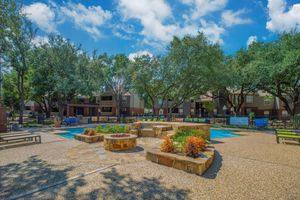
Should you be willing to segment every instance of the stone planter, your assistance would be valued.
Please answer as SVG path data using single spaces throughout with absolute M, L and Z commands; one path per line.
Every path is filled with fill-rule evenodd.
M 89 135 L 79 134 L 75 134 L 74 138 L 80 141 L 82 141 L 88 143 L 93 143 L 103 141 L 103 135 L 87 136 Z
M 170 167 L 199 175 L 201 175 L 209 168 L 213 161 L 214 155 L 214 151 L 213 149 L 209 149 L 202 153 L 201 157 L 197 158 L 193 158 L 181 155 L 170 153 L 161 152 L 159 149 L 151 149 L 153 150 L 148 150 L 146 155 L 146 159 L 153 162 Z
M 126 137 L 113 137 L 117 134 L 110 134 L 104 136 L 104 146 L 105 150 L 114 151 L 121 151 L 135 148 L 136 146 L 136 140 L 137 136 L 135 135 L 130 134 L 126 134 Z

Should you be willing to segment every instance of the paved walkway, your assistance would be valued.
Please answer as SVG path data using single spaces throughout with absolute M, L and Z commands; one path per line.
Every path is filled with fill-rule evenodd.
M 274 135 L 254 132 L 244 136 L 215 140 L 214 145 L 216 149 L 216 158 L 210 169 L 202 176 L 198 176 L 152 163 L 145 160 L 145 149 L 159 145 L 161 140 L 153 138 L 138 138 L 138 148 L 133 151 L 123 153 L 114 153 L 105 151 L 101 143 L 89 145 L 81 142 L 60 137 L 45 131 L 42 135 L 42 144 L 15 148 L 0 151 L 0 199 L 11 197 L 65 180 L 81 173 L 89 172 L 114 164 L 118 165 L 99 172 L 84 176 L 57 186 L 26 196 L 27 199 L 149 199 L 292 199 L 300 199 L 300 145 L 276 145 Z

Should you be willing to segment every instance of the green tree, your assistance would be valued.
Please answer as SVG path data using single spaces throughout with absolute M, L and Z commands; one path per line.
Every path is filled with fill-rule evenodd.
M 167 97 L 172 100 L 171 110 L 172 109 L 180 105 L 185 101 L 197 98 L 202 94 L 204 94 L 211 89 L 211 86 L 216 79 L 213 75 L 217 71 L 222 68 L 223 60 L 223 54 L 221 49 L 219 45 L 210 43 L 207 39 L 203 34 L 204 33 L 200 33 L 196 36 L 186 36 L 181 39 L 174 37 L 174 38 L 170 45 L 168 53 L 165 60 L 168 70 L 172 77 L 171 81 L 172 89 L 170 89 Z
M 64 115 L 66 105 L 78 95 L 84 95 L 88 93 L 89 84 L 86 73 L 89 72 L 88 67 L 89 59 L 85 58 L 86 54 L 68 40 L 58 35 L 50 35 L 48 43 L 41 46 L 34 51 L 33 62 L 33 72 L 31 82 L 32 98 L 41 104 L 44 109 L 50 111 L 51 106 L 58 107 L 60 118 L 62 119 Z
M 131 65 L 132 85 L 134 90 L 142 96 L 146 102 L 148 102 L 150 107 L 152 108 L 152 114 L 157 115 L 155 108 L 155 104 L 158 100 L 166 98 L 168 89 L 170 88 L 166 82 L 170 80 L 170 77 L 167 77 L 166 74 L 167 70 L 165 69 L 166 65 L 163 65 L 161 59 L 153 57 L 147 56 L 143 56 L 135 58 Z
M 102 68 L 103 76 L 103 82 L 107 90 L 111 91 L 114 97 L 115 102 L 116 106 L 116 116 L 120 116 L 121 111 L 122 107 L 122 98 L 125 93 L 128 92 L 131 86 L 131 81 L 129 67 L 129 60 L 126 56 L 122 54 L 118 54 L 110 57 L 105 54 L 98 57 L 101 61 L 99 67 Z
M 10 17 L 7 21 L 7 28 L 8 34 L 6 38 L 9 48 L 5 53 L 10 67 L 17 72 L 17 84 L 19 100 L 19 123 L 22 124 L 23 122 L 23 112 L 25 108 L 25 78 L 28 72 L 29 68 L 29 64 L 28 60 L 31 49 L 31 43 L 34 36 L 34 32 L 31 26 L 31 23 L 27 20 L 25 16 L 15 13 L 20 13 L 20 7 L 13 5 L 10 11 L 14 17 Z M 9 1 L 13 4 L 15 2 Z
M 224 95 L 225 99 L 229 105 L 230 108 L 232 108 L 235 114 L 242 114 L 242 107 L 245 102 L 247 95 L 256 93 L 256 88 L 253 79 L 253 73 L 249 67 L 252 58 L 250 52 L 246 51 L 248 50 L 240 49 L 234 56 L 227 59 L 224 65 L 224 68 L 217 71 L 215 71 L 219 74 L 215 76 L 220 78 L 217 81 L 217 90 L 222 91 L 222 95 Z
M 8 73 L 4 75 L 3 94 L 3 102 L 6 107 L 8 107 L 11 112 L 16 113 L 16 112 L 19 108 L 18 94 L 17 87 L 17 75 L 15 71 L 10 72 L 12 73 Z
M 32 69 L 33 73 L 30 79 L 30 98 L 39 104 L 40 109 L 44 112 L 47 118 L 50 117 L 51 109 L 54 105 L 53 104 L 55 100 L 55 86 L 56 82 L 54 70 L 55 68 L 49 65 L 51 61 L 49 56 L 51 52 L 51 48 L 48 44 L 44 44 L 34 49 L 31 59 Z
M 1 104 L 3 92 L 2 89 L 4 79 L 3 74 L 3 70 L 4 72 L 6 67 L 7 69 L 7 53 L 10 49 L 10 45 L 9 36 L 10 36 L 11 28 L 15 21 L 19 21 L 20 16 L 19 9 L 17 4 L 15 0 L 0 0 L 0 104 Z
M 296 110 L 300 105 L 300 33 L 294 32 L 289 33 L 284 33 L 280 35 L 279 39 L 272 42 L 266 43 L 259 43 L 252 45 L 250 49 L 254 56 L 254 60 L 251 64 L 252 69 L 255 73 L 254 78 L 257 88 L 265 91 L 279 98 L 284 104 L 285 108 L 292 117 L 296 114 Z

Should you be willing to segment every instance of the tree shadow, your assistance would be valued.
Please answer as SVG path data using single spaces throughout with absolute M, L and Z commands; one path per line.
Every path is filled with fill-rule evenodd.
M 191 191 L 183 189 L 179 189 L 173 186 L 169 188 L 162 185 L 161 181 L 157 178 L 150 178 L 144 177 L 141 179 L 135 179 L 129 174 L 120 174 L 114 167 L 109 171 L 102 173 L 104 178 L 103 183 L 104 186 L 99 189 L 96 189 L 89 193 L 76 197 L 79 199 L 152 199 L 159 200 L 174 199 L 179 200 L 188 199 L 188 193 Z
M 217 173 L 218 173 L 222 166 L 223 159 L 221 155 L 218 151 L 215 150 L 215 152 L 214 159 L 212 164 L 208 169 L 202 176 L 202 177 L 210 179 L 215 179 L 217 175 Z
M 62 169 L 55 169 L 54 166 L 49 164 L 45 161 L 40 159 L 36 156 L 32 156 L 28 158 L 28 159 L 21 163 L 16 163 L 8 164 L 4 166 L 0 166 L 0 199 L 11 198 L 20 195 L 25 192 L 27 192 L 50 185 L 68 178 L 68 172 L 74 168 L 72 167 L 66 167 Z M 85 183 L 83 179 L 79 179 L 68 185 L 68 191 L 75 196 L 76 192 L 76 188 L 84 185 Z M 60 186 L 56 188 L 59 188 L 55 190 L 58 194 Z M 42 191 L 45 193 L 50 192 L 47 190 Z

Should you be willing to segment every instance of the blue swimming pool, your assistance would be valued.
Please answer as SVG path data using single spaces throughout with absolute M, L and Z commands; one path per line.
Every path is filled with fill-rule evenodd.
M 215 129 L 211 129 L 210 131 L 210 135 L 211 139 L 223 138 L 227 138 L 239 136 L 240 135 L 234 134 L 234 131 L 230 130 L 223 130 Z M 79 127 L 75 128 L 71 128 L 61 129 L 66 131 L 66 133 L 62 133 L 58 134 L 56 134 L 65 138 L 74 139 L 74 135 L 83 133 L 85 128 L 87 128 L 88 127 Z M 95 126 L 89 126 L 88 128 L 95 128 Z M 104 124 L 103 126 L 105 126 Z
M 56 134 L 65 138 L 74 139 L 74 135 L 77 134 L 81 134 L 83 133 L 85 128 L 66 128 L 68 129 L 63 129 L 61 130 L 66 131 L 66 133 L 62 133 L 58 134 Z
M 211 139 L 226 138 L 235 137 L 240 135 L 234 133 L 234 131 L 230 130 L 225 130 L 215 129 L 211 129 L 210 131 L 210 135 Z

